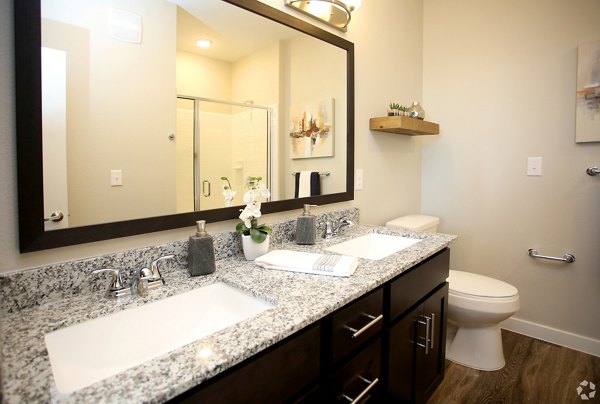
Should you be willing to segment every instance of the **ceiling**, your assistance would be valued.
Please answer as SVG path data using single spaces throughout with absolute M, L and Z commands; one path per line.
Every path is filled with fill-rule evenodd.
M 177 49 L 228 62 L 234 62 L 267 46 L 278 40 L 284 40 L 296 35 L 297 31 L 254 14 L 220 0 L 169 0 L 170 2 L 178 5 L 177 14 Z M 207 49 L 198 48 L 194 43 L 199 39 L 210 39 L 213 45 Z

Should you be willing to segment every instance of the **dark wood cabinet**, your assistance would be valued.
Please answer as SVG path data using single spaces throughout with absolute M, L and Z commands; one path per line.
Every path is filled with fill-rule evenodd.
M 363 349 L 359 351 L 357 355 L 334 372 L 332 375 L 329 383 L 331 387 L 332 395 L 330 402 L 348 403 L 349 402 L 370 402 L 375 403 L 379 402 L 382 389 L 381 372 L 381 365 L 382 349 L 381 338 L 376 338 L 373 342 Z
M 386 359 L 388 372 L 387 379 L 389 402 L 425 403 L 443 379 L 445 362 L 445 344 L 448 286 L 444 284 L 433 292 L 425 301 L 417 306 L 390 327 L 388 336 L 389 354 Z
M 388 349 L 384 366 L 388 401 L 396 403 L 425 403 L 444 378 L 448 288 L 446 281 L 449 269 L 449 251 L 446 250 L 418 266 L 406 274 L 406 278 L 401 276 L 389 284 L 390 297 L 389 320 L 386 326 L 385 339 Z
M 449 250 L 445 249 L 381 286 L 286 339 L 174 399 L 173 402 L 248 403 L 303 403 L 364 402 L 424 403 L 442 381 L 444 373 L 448 286 L 446 282 L 449 264 Z
M 320 324 L 318 323 L 305 329 L 257 355 L 187 392 L 175 398 L 172 402 L 189 403 L 233 404 L 238 403 L 280 403 L 287 402 L 300 395 L 312 385 L 316 385 L 318 380 L 320 368 Z

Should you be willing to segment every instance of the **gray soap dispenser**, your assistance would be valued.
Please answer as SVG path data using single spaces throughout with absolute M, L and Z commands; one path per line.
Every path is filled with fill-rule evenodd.
M 200 220 L 196 222 L 197 229 L 196 236 L 189 236 L 188 251 L 188 255 L 187 259 L 188 263 L 188 271 L 193 276 L 204 275 L 213 273 L 216 269 L 213 239 L 205 230 L 206 222 L 205 220 Z
M 302 215 L 297 218 L 296 235 L 296 243 L 302 245 L 310 245 L 315 244 L 316 238 L 316 217 L 311 214 L 310 210 L 311 206 L 318 206 L 316 205 L 304 204 L 303 212 Z

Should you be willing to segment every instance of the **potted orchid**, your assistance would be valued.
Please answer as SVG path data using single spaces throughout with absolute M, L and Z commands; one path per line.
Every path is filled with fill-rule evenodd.
M 246 259 L 252 260 L 264 254 L 268 251 L 269 243 L 269 234 L 273 230 L 265 224 L 258 224 L 258 219 L 261 215 L 261 204 L 260 199 L 269 197 L 270 193 L 267 187 L 261 181 L 263 177 L 249 177 L 248 182 L 249 189 L 243 196 L 243 201 L 247 204 L 245 208 L 241 210 L 239 217 L 242 221 L 236 225 L 236 231 L 242 235 L 242 245 Z

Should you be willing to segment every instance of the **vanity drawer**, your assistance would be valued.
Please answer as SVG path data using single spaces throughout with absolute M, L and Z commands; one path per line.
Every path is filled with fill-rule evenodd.
M 363 403 L 368 402 L 377 403 L 381 388 L 381 359 L 382 349 L 381 338 L 378 338 L 361 351 L 353 358 L 334 373 L 331 378 L 332 396 L 334 402 L 342 402 L 347 403 L 360 398 L 357 402 Z
M 445 249 L 422 263 L 414 267 L 408 271 L 400 275 L 389 284 L 390 292 L 389 321 L 392 322 L 409 309 L 430 292 L 445 281 L 449 275 L 449 267 L 450 249 Z
M 358 299 L 332 316 L 331 353 L 331 361 L 334 363 L 345 356 L 381 331 L 383 326 L 383 289 L 381 288 L 366 296 Z
M 221 403 L 225 404 L 246 403 L 273 403 L 286 402 L 316 382 L 319 376 L 320 360 L 320 341 L 321 329 L 319 324 L 307 327 L 307 328 L 279 343 L 265 352 L 258 354 L 220 375 L 175 398 L 171 403 Z

